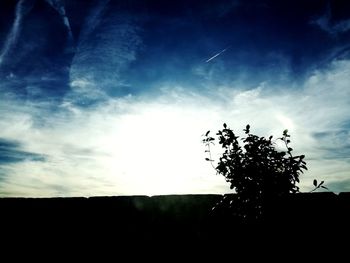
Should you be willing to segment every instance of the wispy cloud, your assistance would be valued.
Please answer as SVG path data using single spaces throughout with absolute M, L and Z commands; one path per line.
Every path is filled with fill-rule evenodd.
M 265 136 L 272 134 L 277 138 L 286 127 L 291 131 L 293 148 L 299 153 L 306 154 L 309 170 L 302 178 L 302 190 L 310 189 L 314 178 L 324 180 L 333 187 L 333 192 L 348 188 L 344 186 L 337 188 L 340 182 L 346 182 L 350 175 L 350 165 L 347 154 L 349 148 L 346 131 L 349 127 L 349 107 L 350 61 L 334 61 L 327 69 L 316 71 L 297 89 L 272 89 L 267 85 L 262 85 L 253 89 L 225 86 L 210 90 L 206 94 L 193 91 L 187 87 L 171 86 L 159 87 L 159 93 L 146 96 L 128 96 L 121 98 L 108 98 L 105 103 L 86 108 L 82 108 L 65 102 L 61 105 L 61 110 L 54 113 L 42 106 L 17 104 L 13 102 L 1 105 L 0 137 L 9 141 L 17 139 L 25 151 L 47 156 L 44 162 L 23 161 L 7 165 L 6 176 L 0 183 L 0 192 L 13 195 L 36 196 L 49 196 L 141 194 L 197 193 L 223 193 L 229 191 L 228 184 L 204 161 L 205 155 L 200 135 L 209 130 L 216 131 L 225 122 L 239 134 L 248 122 L 252 127 L 252 131 Z M 214 157 L 218 157 L 219 149 L 214 147 Z M 41 122 L 35 121 L 40 114 Z M 346 153 L 334 155 L 335 152 Z
M 59 14 L 61 16 L 63 24 L 66 26 L 68 33 L 69 42 L 74 40 L 72 30 L 70 24 L 69 18 L 67 16 L 64 4 L 61 0 L 46 0 Z
M 16 6 L 14 22 L 13 23 L 9 33 L 6 39 L 3 47 L 0 54 L 0 65 L 2 64 L 4 59 L 7 55 L 15 43 L 16 43 L 20 29 L 22 21 L 23 14 L 24 8 L 24 4 L 25 0 L 19 0 Z
M 28 152 L 21 150 L 21 145 L 16 141 L 11 141 L 0 138 L 0 165 L 12 163 L 16 163 L 29 160 L 32 161 L 43 161 L 45 160 L 44 156 L 39 155 L 35 153 Z
M 98 5 L 87 18 L 81 34 L 79 37 L 76 52 L 70 68 L 70 79 L 72 90 L 71 96 L 79 95 L 78 97 L 84 96 L 88 99 L 102 98 L 110 93 L 118 93 L 118 89 L 125 84 L 121 74 L 129 65 L 133 61 L 136 59 L 136 55 L 142 44 L 142 40 L 138 32 L 139 30 L 132 16 L 128 14 L 116 14 L 103 16 L 109 1 L 101 1 Z
M 317 25 L 318 27 L 333 36 L 335 36 L 339 34 L 344 33 L 350 30 L 350 19 L 340 20 L 341 21 L 332 22 L 332 11 L 329 5 L 328 5 L 325 13 L 321 16 L 311 21 L 311 24 Z
M 101 1 L 97 1 L 96 5 L 91 9 L 85 20 L 82 30 L 82 32 L 80 33 L 78 41 L 82 42 L 86 41 L 89 35 L 94 31 L 101 21 L 105 12 L 107 7 L 110 0 L 99 0 Z

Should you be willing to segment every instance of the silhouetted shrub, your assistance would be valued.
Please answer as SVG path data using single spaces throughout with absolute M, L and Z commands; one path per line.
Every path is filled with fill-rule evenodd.
M 223 152 L 216 167 L 212 163 L 210 146 L 216 140 L 209 136 L 210 130 L 206 133 L 203 142 L 207 147 L 206 151 L 210 157 L 205 159 L 211 163 L 217 172 L 217 173 L 223 175 L 230 186 L 237 194 L 229 199 L 227 195 L 217 206 L 216 209 L 228 209 L 232 212 L 234 216 L 246 222 L 255 221 L 263 218 L 267 211 L 270 204 L 274 201 L 280 199 L 289 194 L 299 192 L 298 186 L 300 173 L 307 169 L 304 159 L 304 155 L 295 156 L 291 155 L 293 150 L 290 146 L 290 136 L 287 129 L 284 131 L 282 137 L 278 138 L 285 146 L 285 151 L 276 150 L 276 142 L 272 140 L 273 136 L 267 138 L 258 136 L 251 133 L 249 124 L 244 130 L 246 137 L 241 139 L 243 146 L 239 143 L 239 137 L 224 123 L 224 128 L 217 133 L 219 144 L 223 147 Z

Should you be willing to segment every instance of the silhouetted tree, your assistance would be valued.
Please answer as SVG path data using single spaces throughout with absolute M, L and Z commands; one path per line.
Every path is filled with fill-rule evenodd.
M 206 146 L 209 157 L 205 159 L 210 162 L 217 172 L 225 177 L 226 181 L 230 184 L 230 188 L 235 190 L 236 195 L 229 198 L 227 196 L 218 204 L 216 208 L 220 206 L 231 211 L 235 217 L 248 222 L 254 221 L 262 219 L 265 214 L 270 203 L 274 200 L 278 199 L 291 193 L 295 193 L 299 192 L 298 182 L 300 174 L 307 169 L 304 159 L 304 155 L 293 156 L 292 152 L 293 150 L 290 146 L 290 137 L 288 130 L 284 130 L 282 137 L 278 138 L 285 146 L 285 151 L 277 151 L 275 141 L 272 140 L 273 136 L 267 138 L 258 136 L 251 133 L 249 124 L 244 130 L 246 137 L 240 139 L 243 143 L 243 147 L 239 142 L 239 137 L 224 123 L 224 128 L 217 133 L 219 144 L 223 147 L 223 152 L 216 167 L 212 163 L 210 146 L 216 140 L 209 135 L 210 131 L 205 134 L 203 142 Z

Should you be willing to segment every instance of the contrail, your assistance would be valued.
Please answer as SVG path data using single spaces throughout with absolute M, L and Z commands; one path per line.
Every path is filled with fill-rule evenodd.
M 228 47 L 224 49 L 218 53 L 211 57 L 205 61 L 207 63 L 214 59 L 223 53 L 228 49 L 231 47 Z
M 1 65 L 3 61 L 5 56 L 7 55 L 11 48 L 16 42 L 21 24 L 22 19 L 23 15 L 23 4 L 25 0 L 21 0 L 17 3 L 15 11 L 15 19 L 11 29 L 6 40 L 1 52 L 0 57 L 0 65 Z
M 69 40 L 73 40 L 73 35 L 69 20 L 66 14 L 65 8 L 63 2 L 62 4 L 61 0 L 46 0 L 46 2 L 50 4 L 60 15 L 62 19 L 64 24 L 66 27 L 68 31 L 68 34 Z

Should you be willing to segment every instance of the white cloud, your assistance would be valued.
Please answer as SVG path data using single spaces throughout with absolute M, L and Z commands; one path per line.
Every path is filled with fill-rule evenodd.
M 200 191 L 209 192 L 213 189 L 222 187 L 222 178 L 213 176 L 203 180 L 206 175 L 211 172 L 205 165 L 203 151 L 200 141 L 200 135 L 205 127 L 207 109 L 203 109 L 202 117 L 198 116 L 200 112 L 196 111 L 200 105 L 191 97 L 188 102 L 177 106 L 165 104 L 159 100 L 154 102 L 146 102 L 130 99 L 111 101 L 109 104 L 94 110 L 77 111 L 68 118 L 57 116 L 50 120 L 45 127 L 36 127 L 28 116 L 20 122 L 15 118 L 6 122 L 7 129 L 1 135 L 7 139 L 22 138 L 25 149 L 37 153 L 45 153 L 48 157 L 47 162 L 25 162 L 12 165 L 8 175 L 8 179 L 2 184 L 2 188 L 11 189 L 14 195 L 23 195 L 23 189 L 28 189 L 26 195 L 61 195 L 132 194 L 188 193 L 192 192 L 194 187 Z M 57 191 L 57 186 L 61 186 L 60 190 L 65 189 L 61 193 Z M 29 109 L 32 113 L 36 109 Z M 44 188 L 48 190 L 39 191 Z
M 36 105 L 21 105 L 11 102 L 1 104 L 0 137 L 20 141 L 23 145 L 23 150 L 47 156 L 47 162 L 24 162 L 6 165 L 7 176 L 0 182 L 0 192 L 10 195 L 33 196 L 69 196 L 153 194 L 194 193 L 223 193 L 229 191 L 229 187 L 222 176 L 217 175 L 207 162 L 200 136 L 208 130 L 217 131 L 224 121 L 239 134 L 248 122 L 252 127 L 252 132 L 263 136 L 274 135 L 279 137 L 284 129 L 289 129 L 292 136 L 292 147 L 299 153 L 305 153 L 310 171 L 302 177 L 302 189 L 306 190 L 310 188 L 315 177 L 333 185 L 348 179 L 350 175 L 350 162 L 344 154 L 333 155 L 346 151 L 348 141 L 338 140 L 337 134 L 348 127 L 344 128 L 344 124 L 349 121 L 350 89 L 350 61 L 335 61 L 327 70 L 317 71 L 298 89 L 270 89 L 266 84 L 251 90 L 223 87 L 205 95 L 197 93 L 183 87 L 162 87 L 157 95 L 146 97 L 136 97 L 130 96 L 118 99 L 109 99 L 105 104 L 87 109 L 77 107 L 67 101 L 62 104 L 61 111 L 54 114 Z M 45 122 L 38 124 L 36 118 L 39 114 Z M 215 147 L 213 154 L 216 158 L 220 151 Z M 322 134 L 322 143 L 316 134 Z M 341 133 L 345 139 L 348 133 Z

